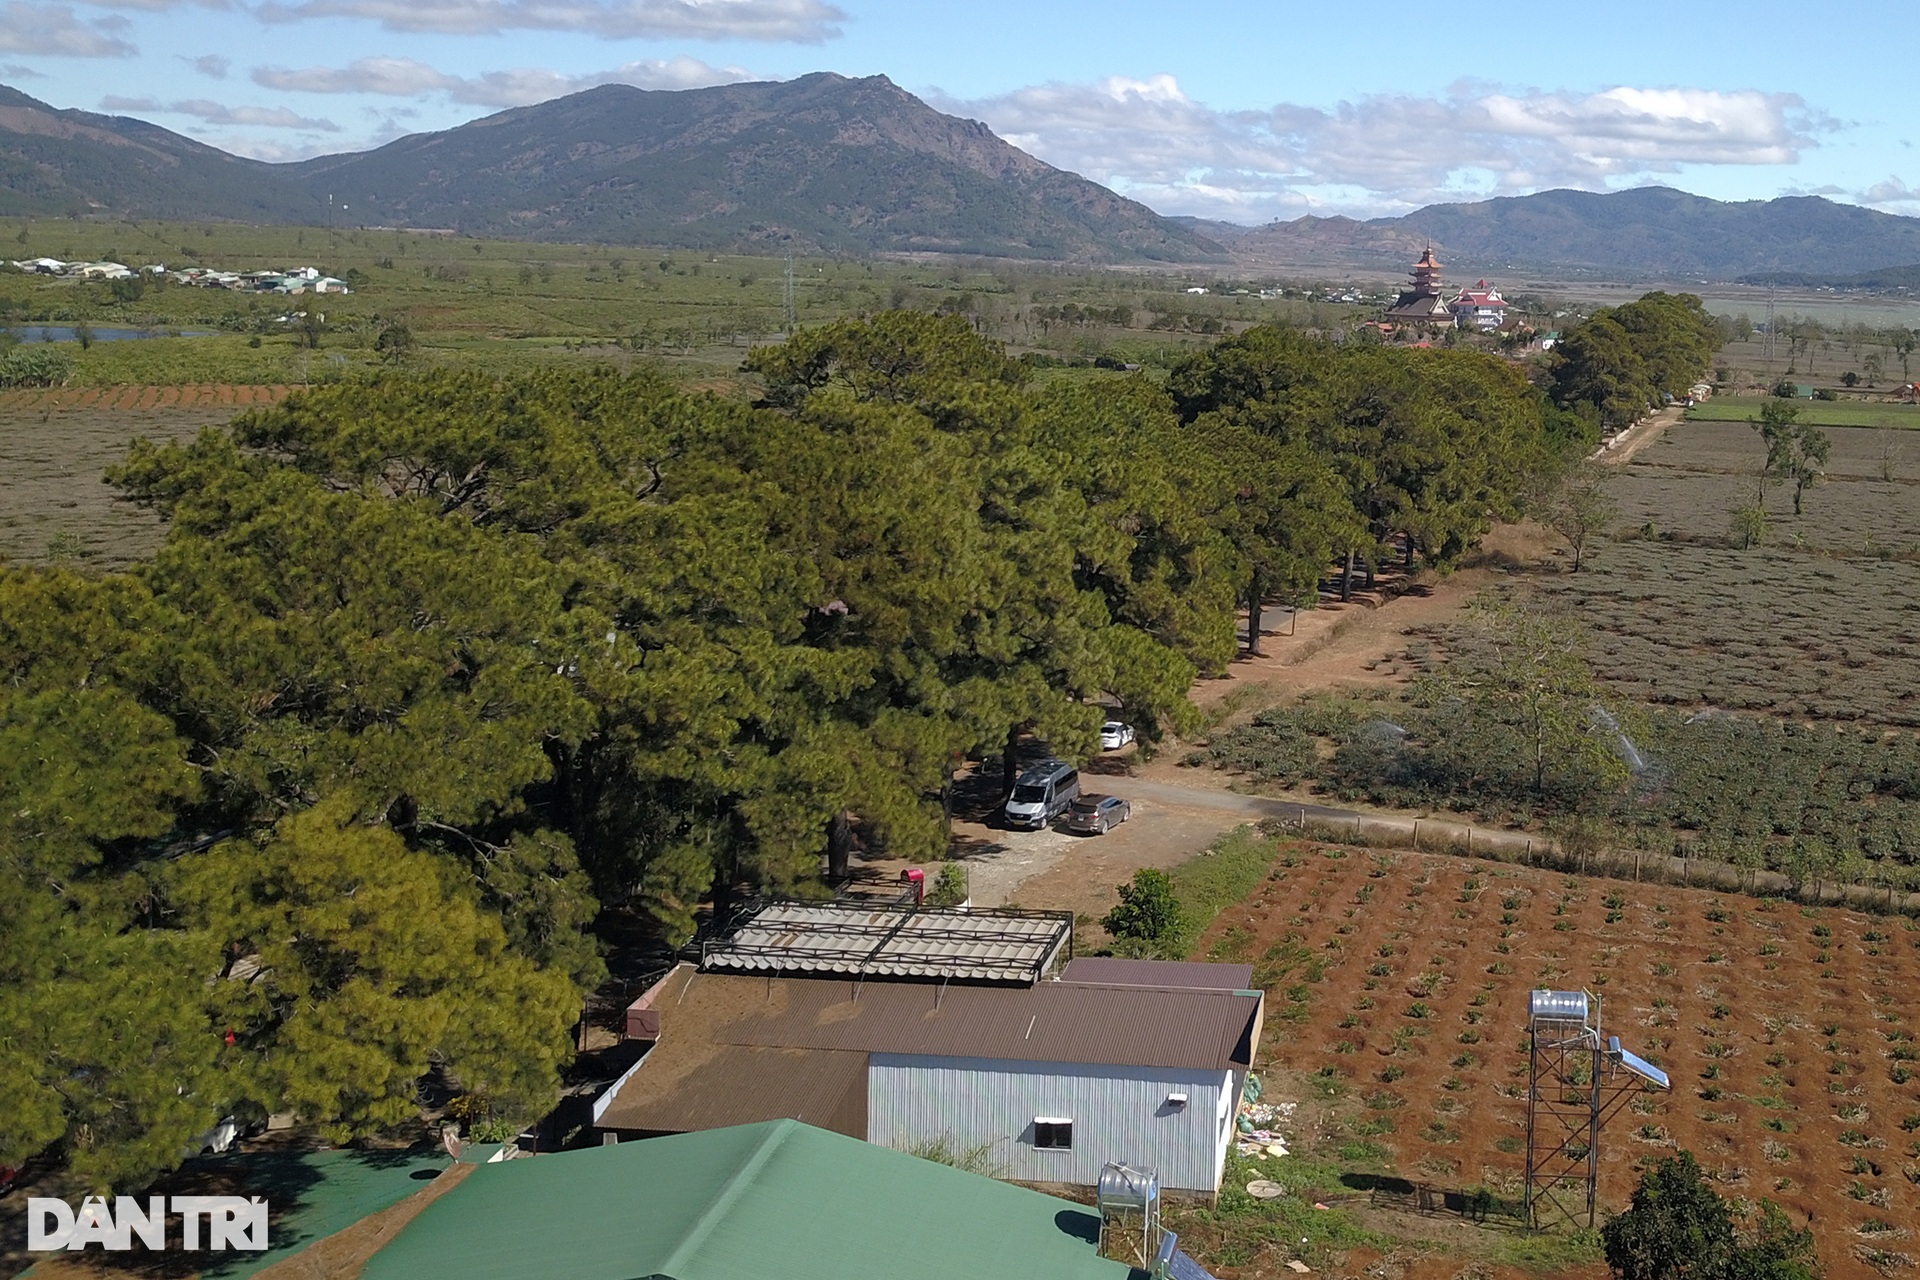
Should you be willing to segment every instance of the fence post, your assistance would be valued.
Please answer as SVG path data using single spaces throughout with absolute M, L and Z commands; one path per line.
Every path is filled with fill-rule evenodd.
M 1412 833 L 1411 840 L 1413 849 L 1417 852 L 1419 850 L 1418 837 L 1418 828 L 1419 820 L 1415 819 L 1412 825 Z

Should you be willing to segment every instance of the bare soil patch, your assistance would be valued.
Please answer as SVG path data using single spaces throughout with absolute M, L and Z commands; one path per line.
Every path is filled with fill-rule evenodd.
M 0 556 L 27 562 L 45 561 L 52 552 L 89 564 L 116 568 L 149 554 L 158 544 L 163 530 L 157 516 L 120 499 L 101 479 L 106 468 L 122 460 L 132 438 L 181 439 L 208 425 L 224 424 L 252 403 L 271 403 L 267 394 L 287 388 L 171 387 L 0 392 Z

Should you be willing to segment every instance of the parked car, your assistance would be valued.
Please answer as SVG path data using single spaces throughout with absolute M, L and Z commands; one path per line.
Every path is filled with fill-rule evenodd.
M 1086 794 L 1073 801 L 1069 808 L 1066 825 L 1069 830 L 1094 834 L 1103 834 L 1111 827 L 1127 820 L 1130 815 L 1130 805 L 1126 800 L 1110 795 Z
M 1120 749 L 1135 741 L 1135 732 L 1132 727 L 1121 722 L 1109 720 L 1103 724 L 1101 730 L 1101 746 L 1103 750 L 1111 751 Z
M 1029 769 L 1020 776 L 1004 807 L 1005 820 L 1010 827 L 1037 830 L 1046 826 L 1059 816 L 1079 794 L 1079 775 L 1072 765 L 1059 759 L 1048 759 Z

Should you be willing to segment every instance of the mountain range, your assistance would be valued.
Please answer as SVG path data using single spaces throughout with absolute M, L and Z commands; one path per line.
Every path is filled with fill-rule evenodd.
M 57 108 L 0 85 L 0 216 L 93 216 L 315 224 L 344 204 L 357 225 L 405 226 L 526 239 L 817 253 L 949 253 L 1092 263 L 1238 264 L 1252 269 L 1354 267 L 1400 270 L 1431 243 L 1453 275 L 1519 271 L 1637 279 L 1907 280 L 1920 262 L 1920 221 L 1810 196 L 1725 203 L 1658 186 L 1607 193 L 1558 190 L 1470 203 L 1435 204 L 1395 218 L 1307 217 L 1255 227 L 1166 216 L 1013 147 L 981 123 L 940 113 L 881 76 L 856 79 L 822 73 L 786 80 L 663 92 L 612 84 L 361 151 L 278 165 L 234 156 L 138 119 Z
M 1920 261 L 1920 220 L 1808 196 L 1726 203 L 1659 186 L 1606 193 L 1560 190 L 1476 202 L 1432 205 L 1402 216 L 1369 220 L 1307 217 L 1251 229 L 1189 219 L 1192 229 L 1226 244 L 1238 259 L 1284 265 L 1404 265 L 1430 243 L 1453 266 L 1476 272 L 1520 268 L 1579 274 L 1604 274 L 1651 278 L 1731 280 L 1781 271 L 1813 277 L 1858 276 Z
M 939 113 L 881 76 L 854 80 L 822 72 L 793 80 L 654 92 L 612 84 L 494 115 L 442 132 L 412 135 L 370 151 L 275 165 L 234 157 L 138 120 L 51 107 L 7 88 L 0 94 L 0 215 L 95 212 L 137 217 L 313 223 L 331 203 L 350 206 L 355 223 L 453 229 L 476 235 L 710 249 L 748 248 L 850 253 L 931 252 L 1096 262 L 1225 260 L 1219 244 L 1095 183 L 1045 164 L 997 137 L 984 125 Z

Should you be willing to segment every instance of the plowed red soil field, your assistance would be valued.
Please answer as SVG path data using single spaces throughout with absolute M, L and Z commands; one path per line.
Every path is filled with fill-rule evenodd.
M 1259 892 L 1213 921 L 1201 948 L 1210 958 L 1253 963 L 1270 996 L 1263 1060 L 1271 1086 L 1307 1099 L 1333 1091 L 1339 1099 L 1319 1143 L 1376 1142 L 1401 1177 L 1442 1188 L 1487 1187 L 1503 1198 L 1520 1195 L 1524 1164 L 1528 992 L 1537 987 L 1588 990 L 1601 998 L 1603 1029 L 1671 1074 L 1672 1093 L 1637 1093 L 1602 1133 L 1601 1205 L 1617 1209 L 1628 1203 L 1642 1165 L 1678 1148 L 1692 1151 L 1730 1200 L 1773 1199 L 1811 1226 L 1831 1280 L 1920 1274 L 1920 922 L 1686 889 L 1584 878 L 1449 857 L 1293 844 Z

